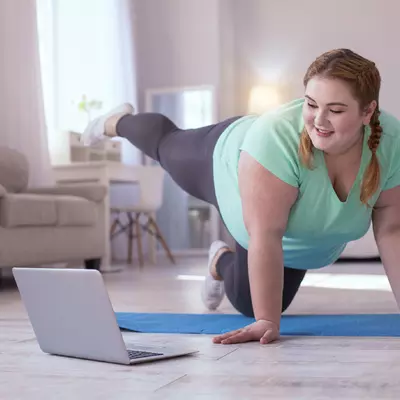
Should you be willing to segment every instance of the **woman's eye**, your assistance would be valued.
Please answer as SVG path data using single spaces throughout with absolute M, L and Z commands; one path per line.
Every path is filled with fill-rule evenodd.
M 344 112 L 344 111 L 330 110 L 332 113 L 336 114 L 340 114 Z
M 315 109 L 316 107 L 317 109 L 317 106 L 313 104 L 308 103 L 308 106 Z

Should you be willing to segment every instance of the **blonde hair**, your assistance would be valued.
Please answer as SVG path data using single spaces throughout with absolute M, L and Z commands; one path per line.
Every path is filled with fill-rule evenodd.
M 380 184 L 380 168 L 378 159 L 376 154 L 382 133 L 379 118 L 380 113 L 379 108 L 379 94 L 381 82 L 381 78 L 378 69 L 373 62 L 347 49 L 337 49 L 325 53 L 318 57 L 309 67 L 304 77 L 303 83 L 305 87 L 309 80 L 316 76 L 334 79 L 340 79 L 347 83 L 354 96 L 358 100 L 361 109 L 367 107 L 374 99 L 378 104 L 373 114 L 370 122 L 371 134 L 368 141 L 368 145 L 372 154 L 371 159 L 365 171 L 362 182 L 361 187 L 360 199 L 362 203 L 368 206 L 368 201 L 378 189 Z M 307 168 L 311 168 L 313 159 L 313 146 L 310 138 L 305 128 L 300 137 L 299 153 L 300 159 Z

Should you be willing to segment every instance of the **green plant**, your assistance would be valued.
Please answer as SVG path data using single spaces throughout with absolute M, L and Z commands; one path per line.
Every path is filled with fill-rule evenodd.
M 88 118 L 88 122 L 92 121 L 91 120 L 91 114 L 92 110 L 98 110 L 102 108 L 102 102 L 98 100 L 94 99 L 88 100 L 87 96 L 86 95 L 82 95 L 82 99 L 78 102 L 78 110 L 86 113 Z

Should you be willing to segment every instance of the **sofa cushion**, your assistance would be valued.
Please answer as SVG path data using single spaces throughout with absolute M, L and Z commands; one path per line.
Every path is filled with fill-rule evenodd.
M 56 204 L 51 196 L 45 196 L 22 194 L 13 194 L 9 193 L 0 199 L 0 222 L 1 226 L 9 228 L 23 226 L 54 226 L 57 222 L 57 215 Z
M 59 226 L 89 226 L 95 224 L 97 216 L 95 204 L 87 199 L 71 196 L 59 196 L 54 196 L 55 202 L 57 206 L 57 222 Z
M 72 196 L 59 196 L 26 194 L 12 194 L 8 193 L 4 197 L 0 198 L 0 226 L 7 228 L 14 228 L 32 226 L 38 227 L 43 226 L 86 226 L 95 224 L 97 215 L 95 204 L 85 199 Z
M 16 193 L 21 192 L 27 188 L 29 179 L 29 165 L 27 159 L 22 153 L 4 146 L 0 146 L 0 184 L 9 192 Z
M 86 184 L 63 185 L 50 187 L 46 187 L 28 188 L 25 193 L 39 194 L 56 195 L 65 195 L 81 197 L 91 201 L 98 202 L 103 201 L 107 193 L 107 188 L 105 185 L 95 184 Z

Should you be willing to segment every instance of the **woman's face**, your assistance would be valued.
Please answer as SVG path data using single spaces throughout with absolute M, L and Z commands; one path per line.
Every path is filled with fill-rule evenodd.
M 341 80 L 337 79 L 332 79 L 317 77 L 310 79 L 306 87 L 305 94 L 305 102 L 303 108 L 303 115 L 305 126 L 313 144 L 316 148 L 329 154 L 342 154 L 349 150 L 361 137 L 363 130 L 363 125 L 368 125 L 376 106 L 375 100 L 366 110 L 361 110 L 358 102 L 353 96 L 347 84 Z

